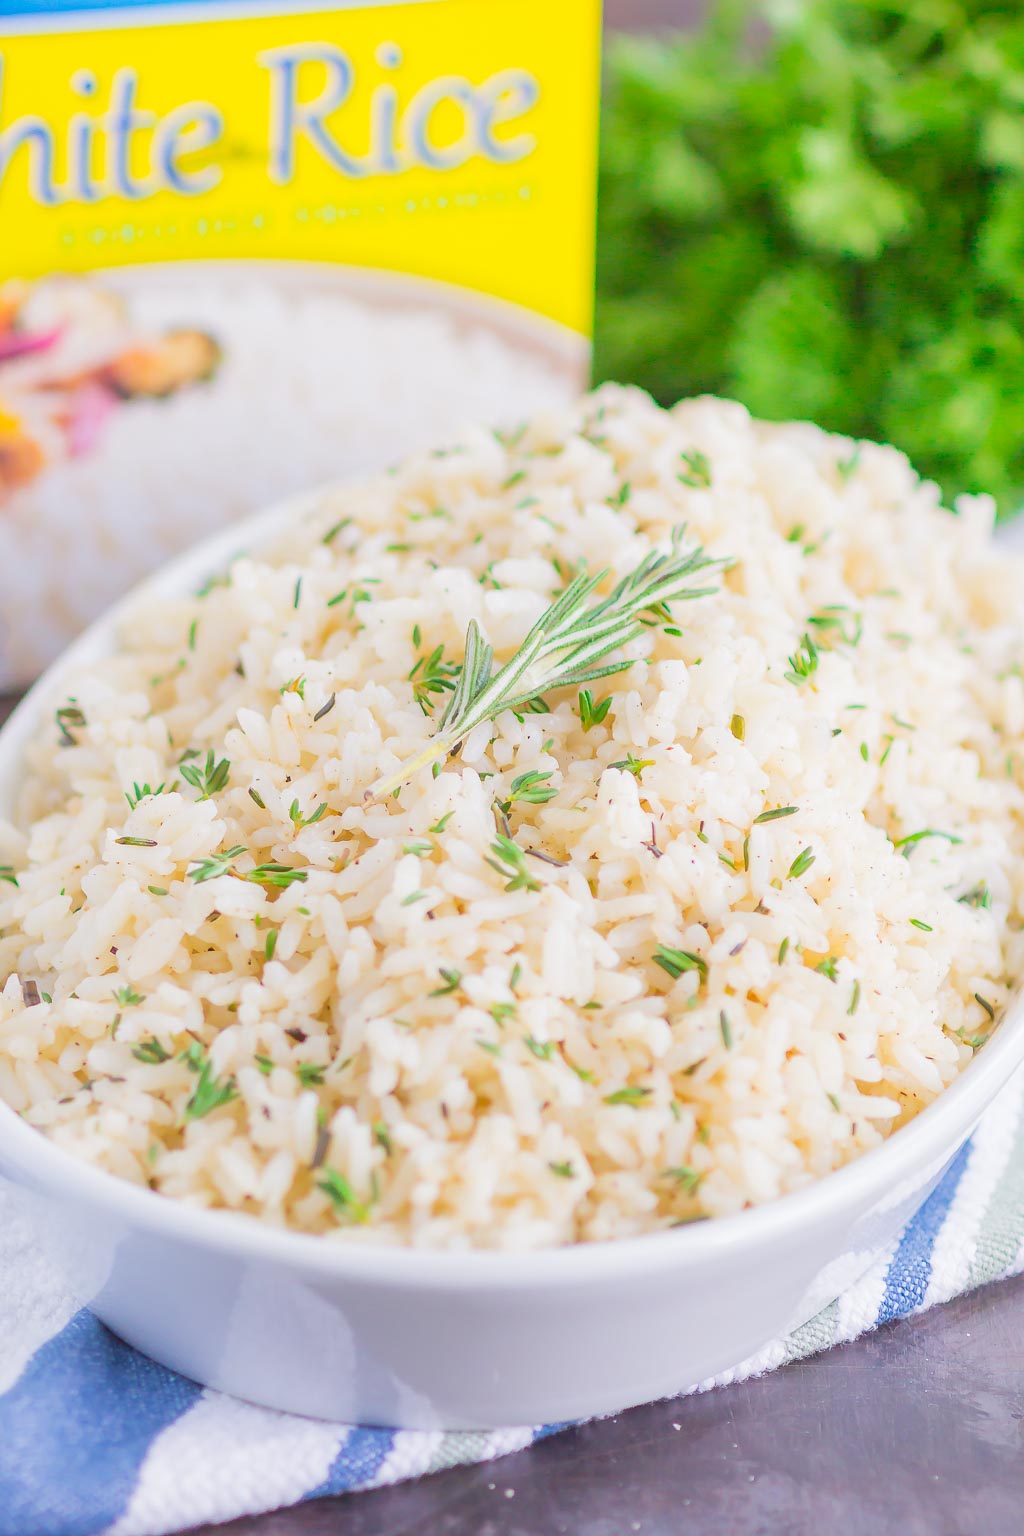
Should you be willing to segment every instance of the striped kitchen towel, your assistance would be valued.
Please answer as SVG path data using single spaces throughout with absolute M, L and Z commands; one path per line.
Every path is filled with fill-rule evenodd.
M 212 1393 L 137 1354 L 70 1301 L 59 1280 L 36 1253 L 20 1219 L 0 1189 L 0 1536 L 156 1536 L 344 1491 L 375 1487 L 460 1464 L 483 1461 L 522 1448 L 550 1430 L 518 1429 L 487 1433 L 429 1433 L 341 1427 L 276 1413 Z M 699 1391 L 784 1364 L 1024 1268 L 1024 1077 L 1008 1087 L 915 1219 L 863 1279 L 796 1333 L 774 1343 L 719 1381 L 700 1383 Z

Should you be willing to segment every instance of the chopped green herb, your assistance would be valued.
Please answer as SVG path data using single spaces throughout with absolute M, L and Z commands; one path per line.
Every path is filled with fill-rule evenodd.
M 331 1201 L 339 1218 L 343 1216 L 356 1224 L 365 1224 L 369 1219 L 369 1208 L 357 1199 L 348 1180 L 342 1174 L 329 1169 L 322 1179 L 317 1181 L 317 1186 Z
M 505 891 L 510 892 L 521 890 L 538 891 L 542 888 L 527 866 L 525 853 L 511 838 L 499 834 L 491 845 L 491 856 L 486 858 L 487 864 L 506 880 Z
M 798 806 L 785 806 L 762 812 L 754 819 L 754 825 L 764 824 L 796 814 L 798 810 Z
M 214 752 L 209 749 L 203 762 L 190 761 L 182 763 L 179 770 L 182 779 L 200 792 L 201 799 L 208 799 L 225 788 L 229 781 L 231 764 L 229 759 L 217 760 Z
M 790 944 L 790 940 L 788 936 L 781 941 L 778 952 L 777 961 L 779 965 L 783 964 L 786 958 Z
M 188 877 L 199 884 L 232 872 L 233 860 L 246 851 L 243 845 L 236 845 L 230 849 L 195 862 L 188 870 Z
M 289 867 L 277 862 L 270 862 L 258 866 L 245 874 L 244 879 L 249 882 L 259 884 L 268 887 L 285 888 L 295 883 L 304 883 L 308 877 L 308 870 Z
M 744 742 L 745 738 L 745 717 L 735 712 L 731 718 L 730 727 L 732 735 L 740 742 Z
M 437 695 L 455 691 L 462 664 L 444 661 L 444 647 L 441 643 L 428 655 L 420 655 L 408 676 L 413 683 L 413 692 L 415 700 L 425 715 L 431 715 Z
M 893 847 L 904 851 L 904 856 L 909 856 L 909 854 L 921 841 L 932 838 L 944 839 L 953 845 L 958 845 L 963 841 L 960 837 L 941 830 L 929 829 L 922 830 L 893 840 Z
M 295 799 L 290 806 L 289 813 L 290 818 L 296 831 L 315 824 L 320 821 L 327 812 L 328 808 L 326 803 L 321 803 L 315 811 L 308 817 L 304 817 L 301 813 L 298 799 Z
M 626 759 L 614 762 L 610 765 L 612 768 L 631 773 L 638 781 L 646 768 L 654 765 L 654 760 L 645 760 L 636 758 L 630 750 Z
M 980 882 L 958 898 L 959 902 L 974 908 L 990 909 L 992 900 L 991 894 L 985 882 Z
M 693 488 L 708 489 L 711 485 L 711 467 L 707 456 L 698 450 L 689 450 L 681 455 L 685 469 L 676 476 L 684 484 Z
M 313 717 L 314 723 L 318 722 L 331 712 L 335 706 L 336 702 L 336 694 L 332 692 L 328 699 L 315 713 Z
M 548 1165 L 550 1169 L 556 1176 L 567 1179 L 571 1179 L 575 1177 L 573 1166 L 570 1162 L 561 1162 L 551 1161 Z
M 428 996 L 434 998 L 448 995 L 454 992 L 459 988 L 462 978 L 462 973 L 453 969 L 440 968 L 439 973 L 445 985 L 430 992 Z
M 653 1092 L 650 1088 L 637 1086 L 626 1086 L 604 1096 L 603 1102 L 609 1105 L 628 1105 L 636 1107 Z
M 373 1124 L 373 1135 L 375 1143 L 383 1149 L 388 1156 L 392 1153 L 393 1147 L 389 1130 L 385 1122 L 378 1121 Z
M 839 1097 L 835 1094 L 829 1091 L 826 1095 L 835 1112 L 841 1112 L 841 1105 Z
M 171 1053 L 167 1051 L 154 1036 L 140 1042 L 132 1048 L 132 1057 L 145 1064 L 161 1064 L 171 1059 Z
M 591 690 L 583 689 L 578 694 L 579 715 L 582 728 L 586 732 L 594 727 L 603 723 L 610 709 L 612 701 L 611 694 L 595 704 Z
M 996 1017 L 995 1010 L 992 1004 L 978 993 L 974 993 L 975 1000 L 983 1009 L 993 1023 Z
M 686 1165 L 682 1165 L 664 1170 L 663 1177 L 673 1180 L 688 1194 L 695 1194 L 703 1178 L 703 1174 Z
M 847 1016 L 852 1016 L 857 1010 L 859 1005 L 861 994 L 861 984 L 859 980 L 855 980 L 852 987 L 850 1002 L 847 1011 Z
M 531 1035 L 526 1035 L 523 1042 L 531 1053 L 540 1060 L 546 1061 L 551 1059 L 556 1049 L 555 1043 L 550 1041 L 540 1042 Z
M 804 848 L 793 861 L 785 878 L 789 879 L 798 878 L 804 874 L 815 861 L 815 856 L 810 848 Z
M 932 926 L 921 920 L 914 918 L 910 920 L 911 925 L 920 930 L 926 932 L 933 932 L 934 930 Z
M 202 1118 L 233 1100 L 237 1095 L 237 1088 L 233 1077 L 221 1080 L 217 1077 L 209 1060 L 203 1056 L 202 1047 L 194 1044 L 184 1056 L 191 1069 L 200 1073 L 196 1087 L 185 1108 L 185 1121 Z
M 707 980 L 708 968 L 706 961 L 695 953 L 659 944 L 653 956 L 654 962 L 675 980 L 686 972 L 697 971 L 702 982 Z
M 274 1068 L 274 1064 L 273 1060 L 265 1055 L 257 1054 L 254 1059 L 259 1070 L 264 1076 L 269 1076 Z
M 322 543 L 329 546 L 341 531 L 342 532 L 352 521 L 351 517 L 345 517 L 333 525 L 322 538 Z
M 19 881 L 12 865 L 0 865 L 0 882 L 8 883 L 18 888 Z
M 301 1063 L 296 1065 L 296 1075 L 304 1088 L 323 1085 L 325 1068 L 321 1065 L 309 1063 Z
M 427 840 L 416 840 L 402 845 L 402 850 L 403 854 L 423 858 L 429 856 L 434 850 L 434 844 Z
M 248 790 L 248 795 L 260 809 L 265 810 L 266 808 L 265 803 L 260 794 L 251 786 Z
M 815 971 L 827 977 L 831 982 L 835 983 L 838 978 L 837 961 L 834 956 L 828 955 L 814 967 Z
M 803 684 L 817 671 L 819 663 L 819 649 L 809 634 L 805 633 L 795 653 L 788 657 L 789 669 L 784 675 L 786 680 L 797 686 Z
M 401 907 L 407 907 L 413 905 L 426 898 L 428 893 L 422 889 L 418 889 L 408 894 L 401 902 Z
M 141 1005 L 144 1001 L 144 996 L 137 992 L 132 985 L 129 984 L 116 989 L 113 994 L 114 999 L 120 1008 L 124 1008 Z
M 264 948 L 264 957 L 267 964 L 273 959 L 275 952 L 279 933 L 279 929 L 270 929 L 267 933 Z
M 198 623 L 198 619 L 193 619 L 190 625 L 188 633 L 188 648 L 191 652 L 195 650 Z
M 559 791 L 548 782 L 553 776 L 553 771 L 541 772 L 537 770 L 531 770 L 515 778 L 511 785 L 508 798 L 499 802 L 500 808 L 507 817 L 515 803 L 520 802 L 527 804 L 544 804 L 556 797 Z
M 87 720 L 82 710 L 73 701 L 55 710 L 55 718 L 60 736 L 60 745 L 65 746 L 74 746 L 78 744 L 74 731 L 87 727 Z
M 134 810 L 143 799 L 155 796 L 165 792 L 166 784 L 162 783 L 154 789 L 147 783 L 141 785 L 135 782 L 130 791 L 125 791 L 125 797 L 130 809 Z
M 733 1044 L 733 1039 L 730 1022 L 724 1010 L 720 1011 L 720 1030 L 723 1042 L 726 1049 L 731 1049 Z
M 148 892 L 159 897 L 164 897 L 168 895 L 167 889 L 153 885 L 149 885 L 147 888 Z
M 157 840 L 130 836 L 123 836 L 115 839 L 116 845 L 146 848 L 150 848 L 158 846 Z

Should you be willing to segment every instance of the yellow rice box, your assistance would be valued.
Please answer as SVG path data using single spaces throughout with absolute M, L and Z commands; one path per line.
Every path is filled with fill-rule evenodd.
M 439 443 L 470 419 L 497 426 L 560 403 L 584 385 L 589 367 L 600 36 L 600 0 L 406 0 L 402 3 L 123 3 L 0 2 L 0 571 L 0 690 L 22 684 L 99 611 L 159 561 L 227 521 L 315 482 L 377 470 L 407 452 Z

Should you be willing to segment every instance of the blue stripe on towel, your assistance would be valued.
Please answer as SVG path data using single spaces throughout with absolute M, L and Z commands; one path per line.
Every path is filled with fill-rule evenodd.
M 956 1156 L 939 1184 L 906 1228 L 888 1269 L 884 1294 L 877 1320 L 881 1324 L 907 1315 L 923 1303 L 932 1269 L 932 1258 L 935 1241 L 951 1206 L 970 1155 L 971 1142 L 967 1142 Z
M 352 1488 L 362 1486 L 376 1476 L 395 1443 L 396 1431 L 382 1428 L 356 1428 L 350 1433 L 338 1452 L 323 1482 L 305 1497 L 313 1499 L 344 1492 Z
M 0 1536 L 91 1536 L 120 1517 L 133 1491 L 140 1468 L 156 1436 L 199 1399 L 200 1388 L 185 1378 L 152 1362 L 115 1337 L 95 1317 L 80 1310 L 64 1329 L 37 1351 L 14 1386 L 0 1398 Z

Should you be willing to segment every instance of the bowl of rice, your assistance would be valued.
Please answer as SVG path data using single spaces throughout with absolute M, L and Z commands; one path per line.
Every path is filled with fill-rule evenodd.
M 507 431 L 477 430 L 368 482 L 331 487 L 265 513 L 172 564 L 86 635 L 31 693 L 0 737 L 0 1170 L 19 1188 L 40 1238 L 93 1311 L 134 1345 L 195 1379 L 257 1402 L 325 1418 L 423 1429 L 533 1423 L 614 1411 L 721 1374 L 828 1303 L 894 1239 L 1024 1057 L 1014 986 L 1024 960 L 1024 566 L 993 544 L 991 504 L 966 497 L 952 513 L 896 450 L 831 436 L 807 424 L 764 425 L 733 403 L 700 398 L 664 412 L 638 391 L 608 387 Z

